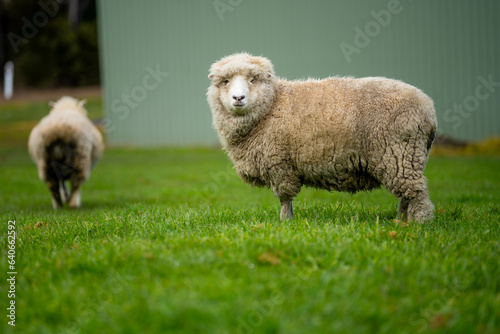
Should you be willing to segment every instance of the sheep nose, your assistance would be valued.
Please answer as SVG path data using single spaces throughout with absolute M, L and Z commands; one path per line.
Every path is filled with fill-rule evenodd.
M 245 98 L 245 95 L 241 95 L 239 96 L 233 95 L 233 99 L 239 102 Z

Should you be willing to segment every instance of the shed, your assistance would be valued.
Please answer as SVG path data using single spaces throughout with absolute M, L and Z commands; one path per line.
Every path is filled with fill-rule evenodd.
M 354 0 L 272 0 L 168 0 L 98 0 L 99 30 L 107 139 L 110 145 L 159 146 L 170 145 L 211 145 L 218 142 L 212 126 L 210 110 L 206 102 L 206 92 L 209 82 L 207 77 L 210 64 L 225 55 L 243 51 L 268 57 L 273 62 L 277 75 L 291 79 L 334 76 L 383 76 L 402 80 L 420 88 L 434 99 L 441 133 L 460 140 L 477 140 L 500 135 L 500 36 L 500 1 L 448 0 L 437 1 L 385 0 L 368 1 Z

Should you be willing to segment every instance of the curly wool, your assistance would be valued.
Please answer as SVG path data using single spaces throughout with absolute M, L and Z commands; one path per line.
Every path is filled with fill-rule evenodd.
M 213 117 L 213 125 L 239 176 L 242 180 L 253 185 L 271 187 L 281 203 L 281 219 L 293 218 L 292 201 L 303 185 L 321 189 L 352 192 L 375 189 L 382 185 L 400 200 L 398 218 L 422 221 L 433 219 L 433 206 L 429 199 L 424 170 L 437 128 L 437 122 L 432 100 L 419 89 L 400 81 L 379 77 L 372 77 L 356 79 L 351 77 L 331 77 L 321 80 L 289 81 L 275 77 L 271 62 L 265 58 L 242 53 L 225 57 L 212 65 L 209 76 L 212 82 L 207 94 Z M 221 81 L 236 75 L 258 78 L 258 85 L 250 87 L 249 104 L 243 115 L 236 115 L 223 103 L 225 91 Z
M 83 106 L 86 101 L 79 101 L 71 97 L 66 96 L 51 104 L 52 108 L 51 112 L 40 121 L 31 131 L 28 143 L 29 152 L 33 160 L 37 165 L 39 178 L 46 184 L 51 192 L 53 208 L 62 208 L 62 202 L 68 202 L 70 207 L 79 207 L 81 203 L 81 186 L 90 176 L 91 171 L 102 155 L 104 147 L 102 135 L 87 117 L 87 113 Z M 67 192 L 65 183 L 68 179 L 71 183 L 71 195 Z

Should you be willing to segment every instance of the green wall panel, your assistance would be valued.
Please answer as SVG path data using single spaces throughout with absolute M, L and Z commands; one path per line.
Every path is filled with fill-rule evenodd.
M 336 75 L 371 76 L 384 76 L 403 80 L 422 89 L 435 100 L 440 131 L 457 139 L 474 140 L 500 135 L 500 70 L 498 62 L 500 58 L 500 1 L 489 0 L 477 1 L 455 0 L 390 1 L 262 0 L 172 0 L 166 1 L 98 0 L 102 74 L 105 96 L 105 109 L 109 143 L 113 145 L 135 145 L 139 146 L 216 144 L 217 139 L 211 124 L 211 116 L 205 97 L 209 81 L 207 77 L 210 64 L 222 56 L 241 51 L 269 57 L 273 61 L 277 75 L 291 79 Z M 494 81 L 485 86 L 484 81 Z

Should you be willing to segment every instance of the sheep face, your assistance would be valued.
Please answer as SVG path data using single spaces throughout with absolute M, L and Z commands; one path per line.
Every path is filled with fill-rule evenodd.
M 229 78 L 225 78 L 220 88 L 220 99 L 226 110 L 230 113 L 236 116 L 246 114 L 247 110 L 251 110 L 255 100 L 255 92 L 253 92 L 253 85 L 256 84 L 256 78 L 251 76 L 240 75 L 236 75 Z
M 239 74 L 217 78 L 210 78 L 213 80 L 212 85 L 218 89 L 218 97 L 225 110 L 229 113 L 235 116 L 242 116 L 252 112 L 256 106 L 266 102 L 261 100 L 263 99 L 268 100 L 269 96 L 274 94 L 274 90 L 271 81 L 271 75 L 269 74 L 263 77 L 254 73 L 248 73 L 246 74 Z
M 226 57 L 213 64 L 211 68 L 209 77 L 212 82 L 208 92 L 208 99 L 212 107 L 219 105 L 228 113 L 233 116 L 243 116 L 256 113 L 260 114 L 267 109 L 269 102 L 274 98 L 277 81 L 270 61 L 262 57 L 254 57 L 245 53 L 241 53 Z

